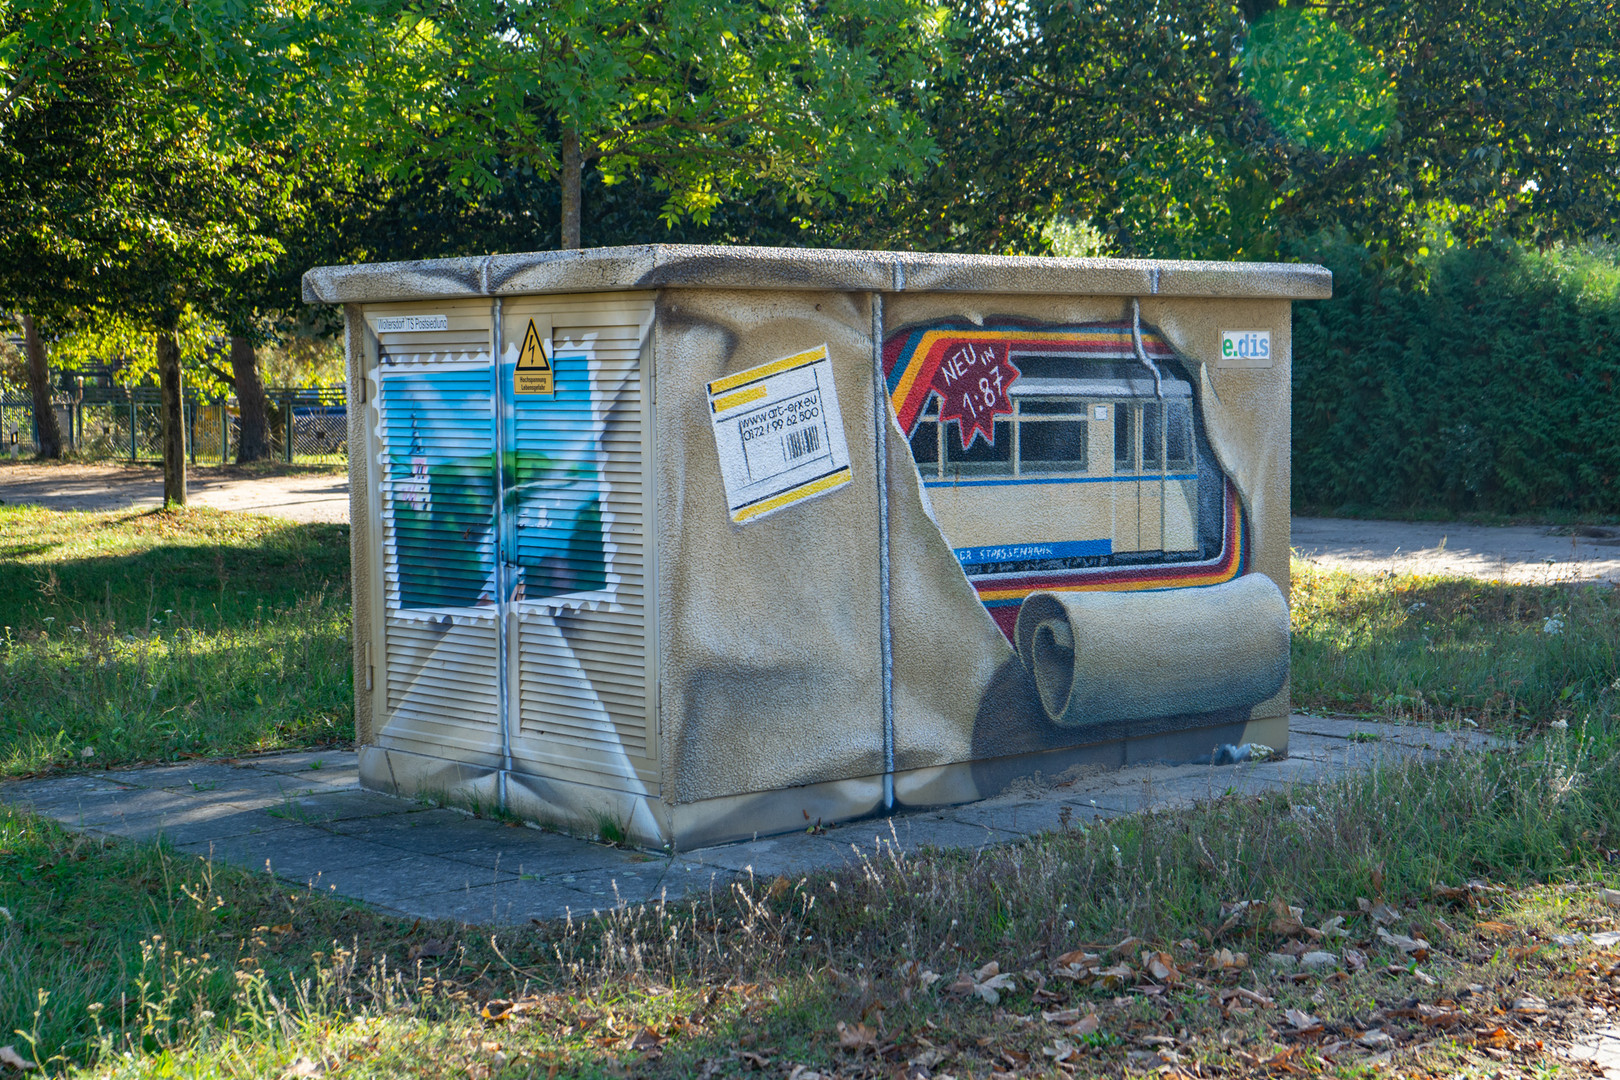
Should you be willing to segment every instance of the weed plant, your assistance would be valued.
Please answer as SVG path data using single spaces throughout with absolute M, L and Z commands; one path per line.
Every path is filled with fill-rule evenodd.
M 0 506 L 0 775 L 20 775 L 66 764 L 103 764 L 239 753 L 352 739 L 347 528 L 198 509 L 89 514 Z

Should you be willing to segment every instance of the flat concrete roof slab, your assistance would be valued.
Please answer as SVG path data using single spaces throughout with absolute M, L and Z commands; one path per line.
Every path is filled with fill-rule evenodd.
M 303 276 L 303 296 L 307 302 L 360 303 L 675 288 L 752 289 L 780 291 L 917 292 L 1042 295 L 1323 299 L 1331 296 L 1332 274 L 1321 266 L 1301 264 L 972 255 L 893 251 L 688 245 L 646 245 L 313 268 Z

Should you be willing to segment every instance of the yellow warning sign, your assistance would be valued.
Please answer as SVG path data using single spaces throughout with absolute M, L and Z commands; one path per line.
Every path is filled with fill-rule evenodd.
M 514 375 L 514 395 L 551 395 L 555 394 L 553 369 L 545 353 L 545 348 L 534 321 L 530 318 L 523 340 Z

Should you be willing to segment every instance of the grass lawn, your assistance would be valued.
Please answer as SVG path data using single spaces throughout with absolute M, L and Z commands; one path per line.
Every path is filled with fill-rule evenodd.
M 1620 735 L 1614 723 L 1618 609 L 1610 592 L 1323 574 L 1295 567 L 1295 701 L 1313 709 L 1467 720 L 1527 737 L 1520 751 L 1393 766 L 1335 784 L 1062 830 L 1009 848 L 879 858 L 838 875 L 756 881 L 691 902 L 499 934 L 390 919 L 267 878 L 146 846 L 78 838 L 32 816 L 0 809 L 0 1026 L 16 1052 L 55 1071 L 137 1076 L 838 1077 L 1549 1075 L 1554 1049 L 1619 1001 L 1620 953 L 1577 936 L 1620 928 L 1599 887 L 1620 885 Z M 345 531 L 217 514 L 75 515 L 0 510 L 0 621 L 7 623 L 0 733 L 10 773 L 77 766 L 86 745 L 102 763 L 346 739 Z M 136 655 L 95 651 L 91 631 Z M 1301 966 L 1314 950 L 1333 953 L 1330 966 Z M 160 717 L 185 718 L 170 730 L 143 730 Z M 97 673 L 105 655 L 120 677 Z
M 301 525 L 261 516 L 206 510 L 80 513 L 0 506 L 0 776 L 19 776 L 77 763 L 111 765 L 352 741 L 353 734 L 348 631 L 348 529 L 339 525 Z

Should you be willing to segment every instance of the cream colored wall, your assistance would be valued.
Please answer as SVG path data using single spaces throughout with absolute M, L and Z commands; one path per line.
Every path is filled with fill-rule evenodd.
M 740 292 L 668 289 L 659 293 L 654 327 L 657 569 L 660 668 L 658 683 L 666 800 L 675 803 L 883 773 L 873 355 L 868 302 L 864 294 Z M 733 524 L 728 512 L 705 386 L 714 379 L 825 344 L 828 348 L 855 479 L 846 486 L 746 524 Z
M 367 660 L 375 648 L 372 636 L 373 607 L 376 601 L 370 586 L 373 576 L 373 525 L 370 510 L 370 476 L 368 447 L 370 404 L 365 327 L 360 304 L 345 304 L 345 347 L 348 391 L 347 430 L 351 540 L 351 639 L 353 643 L 354 711 L 357 744 L 371 743 L 375 734 L 372 666 Z
M 1221 463 L 1238 488 L 1253 527 L 1254 547 L 1250 568 L 1271 578 L 1287 599 L 1290 594 L 1291 401 L 1291 304 L 1285 300 L 1201 299 L 1143 299 L 1142 319 L 1155 325 L 1182 355 L 1200 363 L 1199 392 L 1208 435 Z M 1263 329 L 1271 332 L 1273 366 L 1264 368 L 1224 368 L 1220 366 L 1220 330 Z M 1290 708 L 1287 683 L 1276 696 L 1253 708 L 1254 719 L 1288 715 Z

